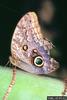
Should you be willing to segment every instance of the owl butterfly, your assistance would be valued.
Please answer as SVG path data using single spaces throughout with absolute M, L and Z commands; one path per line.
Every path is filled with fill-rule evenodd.
M 52 72 L 56 70 L 59 66 L 58 62 L 57 62 L 52 58 L 50 56 L 50 49 L 52 48 L 52 44 L 46 39 L 43 39 L 42 33 L 39 25 L 37 15 L 33 12 L 29 12 L 21 18 L 16 27 L 12 38 L 11 47 L 11 53 L 10 62 L 14 65 L 18 67 L 23 70 L 27 71 L 31 73 L 40 74 L 47 74 Z
M 48 41 L 48 39 L 46 38 L 44 39 L 42 34 L 40 26 L 38 22 L 38 19 L 36 13 L 32 12 L 29 12 L 23 16 L 18 23 L 13 34 L 12 40 L 11 43 L 11 51 L 10 62 L 15 66 L 21 69 L 31 73 L 38 74 L 48 74 L 54 71 L 58 68 L 59 68 L 59 63 L 57 61 L 50 57 L 50 49 L 54 48 L 53 47 L 52 43 Z M 11 83 L 4 97 L 5 98 L 6 98 L 9 92 L 10 92 L 9 89 L 10 88 L 12 88 L 13 83 L 14 85 L 15 75 L 15 69 L 14 69 L 12 82 Z M 7 99 L 3 99 L 5 100 Z

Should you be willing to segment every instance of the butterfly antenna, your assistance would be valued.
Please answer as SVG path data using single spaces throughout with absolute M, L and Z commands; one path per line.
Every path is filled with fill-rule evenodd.
M 62 93 L 63 96 L 66 95 L 67 91 L 67 78 L 65 78 L 64 81 L 64 91 Z
M 14 84 L 15 84 L 16 76 L 16 65 L 13 69 L 13 74 L 12 79 L 10 83 L 6 92 L 3 98 L 3 100 L 7 100 L 8 96 L 11 91 Z

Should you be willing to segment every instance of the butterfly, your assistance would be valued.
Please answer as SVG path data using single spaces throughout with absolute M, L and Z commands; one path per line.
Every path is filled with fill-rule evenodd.
M 20 68 L 21 69 L 30 73 L 39 74 L 47 74 L 52 73 L 52 72 L 57 70 L 59 68 L 59 64 L 53 57 L 52 59 L 50 55 L 50 51 L 53 47 L 53 44 L 45 37 L 44 39 L 43 36 L 41 28 L 39 24 L 38 18 L 35 12 L 29 12 L 25 14 L 20 20 L 16 26 L 16 27 L 13 34 L 11 44 L 11 57 L 10 55 L 9 59 L 12 65 L 16 66 L 15 67 L 13 71 L 13 78 L 11 84 L 10 84 L 8 89 L 4 97 L 4 98 L 6 98 L 10 91 L 9 92 L 9 88 L 13 88 L 12 87 L 15 82 L 16 71 L 16 67 Z M 3 99 L 5 100 L 7 99 L 5 99 Z
M 40 74 L 46 74 L 50 73 L 54 71 L 58 68 L 59 68 L 59 63 L 57 61 L 50 57 L 50 49 L 52 49 L 52 43 L 48 41 L 49 40 L 43 38 L 40 26 L 38 22 L 38 19 L 36 13 L 32 12 L 29 12 L 23 16 L 18 23 L 13 34 L 12 40 L 11 43 L 11 53 L 10 62 L 14 65 L 18 67 L 23 70 L 27 71 L 31 73 Z

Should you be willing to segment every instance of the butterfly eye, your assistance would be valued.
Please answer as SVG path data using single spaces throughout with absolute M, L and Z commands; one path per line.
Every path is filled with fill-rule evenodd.
M 42 67 L 43 65 L 43 58 L 40 56 L 38 56 L 34 58 L 34 65 L 38 67 Z

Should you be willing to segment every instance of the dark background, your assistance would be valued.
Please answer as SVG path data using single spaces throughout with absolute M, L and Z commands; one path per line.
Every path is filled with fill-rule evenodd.
M 10 55 L 10 50 L 11 38 L 14 30 L 17 23 L 21 17 L 22 16 L 28 11 L 34 11 L 38 12 L 39 8 L 40 10 L 40 5 L 42 1 L 43 0 L 18 0 L 20 1 L 16 0 L 0 0 L 0 63 L 1 65 L 5 65 L 6 61 L 7 62 Z M 62 64 L 63 68 L 67 66 L 67 28 L 66 23 L 67 25 L 67 19 L 66 10 L 67 4 L 65 0 L 53 0 L 53 2 L 56 7 L 56 16 L 54 22 L 54 24 L 46 28 L 49 30 L 50 27 L 54 32 L 55 30 L 57 35 L 58 33 L 58 38 L 56 38 L 53 42 L 58 49 L 61 54 L 58 58 L 57 58 L 60 63 L 61 66 Z

